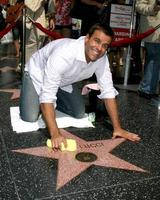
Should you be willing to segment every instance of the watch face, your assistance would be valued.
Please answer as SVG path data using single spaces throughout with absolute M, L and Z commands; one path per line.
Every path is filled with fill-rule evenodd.
M 76 159 L 77 160 L 81 162 L 92 162 L 96 160 L 97 160 L 97 156 L 95 154 L 88 152 L 80 152 L 82 153 L 77 153 L 75 157 Z

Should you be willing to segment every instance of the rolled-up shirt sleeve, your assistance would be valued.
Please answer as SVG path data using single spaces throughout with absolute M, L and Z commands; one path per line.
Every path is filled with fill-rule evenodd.
M 104 58 L 100 60 L 99 65 L 99 66 L 96 71 L 95 73 L 96 75 L 98 84 L 100 88 L 100 92 L 101 92 L 99 96 L 98 94 L 98 98 L 102 99 L 111 98 L 115 98 L 116 95 L 118 95 L 118 93 L 116 89 L 115 89 L 113 85 L 112 76 L 109 66 L 108 58 L 106 57 L 104 57 Z M 105 68 L 104 66 L 105 64 Z

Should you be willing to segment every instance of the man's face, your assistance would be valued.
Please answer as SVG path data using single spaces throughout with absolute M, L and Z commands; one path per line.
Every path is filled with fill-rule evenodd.
M 85 54 L 87 63 L 89 63 L 91 61 L 95 61 L 101 57 L 105 54 L 112 40 L 112 38 L 111 37 L 106 35 L 106 34 L 99 30 L 96 30 L 92 35 L 90 38 L 89 35 L 86 36 L 85 41 Z

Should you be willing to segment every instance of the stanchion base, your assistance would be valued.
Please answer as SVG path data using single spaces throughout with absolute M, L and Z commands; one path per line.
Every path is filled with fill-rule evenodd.
M 153 98 L 151 99 L 152 105 L 156 106 L 160 111 L 160 97 L 156 97 L 158 98 Z

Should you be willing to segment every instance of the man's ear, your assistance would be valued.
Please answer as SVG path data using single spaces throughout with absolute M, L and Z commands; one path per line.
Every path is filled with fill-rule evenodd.
M 89 35 L 88 33 L 85 37 L 85 41 L 86 43 L 89 39 Z

